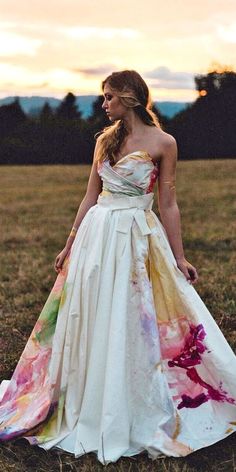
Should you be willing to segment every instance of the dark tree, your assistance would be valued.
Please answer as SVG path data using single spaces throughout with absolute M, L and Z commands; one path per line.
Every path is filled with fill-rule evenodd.
M 200 96 L 204 96 L 206 94 L 213 94 L 217 93 L 220 87 L 220 78 L 218 73 L 216 72 L 210 72 L 209 74 L 205 75 L 196 75 L 194 79 L 196 87 L 196 90 L 198 90 Z
M 106 114 L 104 109 L 102 109 L 102 106 L 104 99 L 103 95 L 99 95 L 95 101 L 93 103 L 92 108 L 92 112 L 88 119 L 88 123 L 94 126 L 98 129 L 101 129 L 106 126 L 109 125 L 110 122 Z
M 226 71 L 220 71 L 216 70 L 210 72 L 206 75 L 198 75 L 194 78 L 196 87 L 196 89 L 199 93 L 200 97 L 208 95 L 212 96 L 217 94 L 221 94 L 223 91 L 230 90 L 235 94 L 236 86 L 236 73 L 232 71 L 224 70 Z
M 95 144 L 95 134 L 111 123 L 102 107 L 103 95 L 98 96 L 94 102 L 91 116 L 86 120 L 82 118 L 76 103 L 76 97 L 70 92 L 62 101 L 57 111 L 53 112 L 49 104 L 46 102 L 39 117 L 26 116 L 22 109 L 18 99 L 9 105 L 0 106 L 0 164 L 68 164 L 91 163 Z M 196 75 L 195 82 L 199 97 L 185 109 L 170 119 L 162 115 L 157 107 L 153 105 L 152 110 L 157 116 L 164 130 L 174 136 L 177 141 L 180 159 L 229 158 L 236 158 L 236 118 L 236 73 L 231 70 L 218 69 L 205 75 Z
M 64 120 L 72 120 L 81 119 L 81 112 L 80 112 L 76 103 L 76 97 L 73 93 L 69 92 L 63 100 L 57 109 L 56 114 L 57 117 Z
M 26 116 L 22 109 L 18 98 L 17 98 L 10 104 L 1 106 L 0 109 L 0 137 L 11 135 L 11 134 L 21 123 L 25 122 L 26 118 Z
M 45 102 L 45 103 L 41 110 L 40 114 L 40 118 L 41 122 L 46 122 L 52 120 L 54 116 L 54 113 L 48 102 Z
M 220 158 L 231 158 L 236 157 L 236 137 L 235 128 L 236 124 L 235 120 L 236 106 L 236 73 L 232 71 L 213 71 L 205 75 L 195 77 L 196 87 L 199 93 L 199 97 L 194 103 L 174 117 L 167 127 L 167 131 L 175 136 L 178 142 L 180 157 L 185 159 Z

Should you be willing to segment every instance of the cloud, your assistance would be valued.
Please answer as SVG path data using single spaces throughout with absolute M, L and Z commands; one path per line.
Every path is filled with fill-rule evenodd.
M 87 3 L 83 0 L 26 0 L 0 0 L 0 30 L 1 34 L 0 49 L 0 65 L 4 73 L 0 80 L 5 84 L 10 76 L 15 79 L 15 91 L 30 84 L 40 87 L 40 83 L 48 83 L 51 93 L 78 89 L 83 93 L 95 93 L 99 90 L 101 76 L 105 76 L 116 70 L 134 69 L 147 79 L 148 85 L 159 94 L 163 93 L 167 96 L 189 96 L 195 90 L 194 73 L 206 73 L 211 61 L 235 65 L 235 0 L 200 0 L 193 2 L 186 0 L 168 0 L 164 2 L 160 0 L 121 0 L 115 3 L 108 0 L 91 0 Z
M 26 56 L 32 56 L 36 55 L 37 51 L 42 44 L 42 39 L 30 39 L 21 35 L 16 32 L 9 31 L 2 29 L 0 31 L 0 56 L 4 56 L 9 57 L 10 55 L 23 54 Z
M 111 40 L 116 38 L 135 39 L 139 37 L 141 33 L 134 29 L 128 28 L 121 28 L 123 27 L 117 28 L 106 27 L 82 26 L 78 26 L 76 27 L 64 28 L 60 30 L 68 36 L 74 39 L 86 40 L 91 38 L 95 38 L 96 40 L 101 39 Z
M 220 38 L 224 41 L 228 43 L 236 43 L 236 23 L 233 24 L 225 26 L 221 25 L 218 26 L 218 34 Z
M 153 88 L 179 89 L 194 89 L 194 77 L 192 73 L 188 72 L 175 71 L 171 71 L 168 67 L 164 66 L 160 66 L 149 72 L 147 72 L 144 74 L 147 79 L 154 79 L 151 83 Z
M 117 67 L 112 64 L 106 64 L 95 67 L 89 68 L 77 68 L 73 69 L 72 68 L 73 72 L 79 73 L 90 76 L 96 76 L 101 75 L 108 74 L 114 71 L 116 68 Z

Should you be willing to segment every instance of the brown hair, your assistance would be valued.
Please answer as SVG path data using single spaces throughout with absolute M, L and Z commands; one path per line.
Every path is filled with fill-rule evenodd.
M 119 97 L 121 102 L 124 106 L 133 108 L 135 112 L 144 123 L 150 126 L 154 126 L 161 127 L 156 114 L 151 110 L 152 104 L 148 87 L 142 77 L 135 70 L 125 70 L 118 72 L 114 72 L 102 81 L 101 87 L 103 92 L 106 83 Z M 97 160 L 102 161 L 108 157 L 111 162 L 115 163 L 115 157 L 121 145 L 128 133 L 123 120 L 119 119 L 113 124 L 102 129 L 103 130 L 95 134 L 95 137 L 100 136 L 100 144 L 98 151 Z

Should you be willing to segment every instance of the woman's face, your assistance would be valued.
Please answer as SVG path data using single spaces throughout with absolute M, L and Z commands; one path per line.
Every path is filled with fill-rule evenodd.
M 122 119 L 127 112 L 127 107 L 123 106 L 118 95 L 110 88 L 108 84 L 105 84 L 103 92 L 104 98 L 104 103 L 103 101 L 102 107 L 106 112 L 109 119 L 113 121 L 114 120 Z

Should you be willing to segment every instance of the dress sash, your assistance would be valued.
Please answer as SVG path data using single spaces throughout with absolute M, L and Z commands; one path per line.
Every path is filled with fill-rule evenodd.
M 119 232 L 127 234 L 131 229 L 132 224 L 134 220 L 135 220 L 143 237 L 152 233 L 147 223 L 146 218 L 145 212 L 152 209 L 154 193 L 151 193 L 133 197 L 127 196 L 122 196 L 110 193 L 110 195 L 107 191 L 99 195 L 98 201 L 98 205 L 105 207 L 112 211 L 121 210 L 119 216 L 118 222 L 116 230 Z

